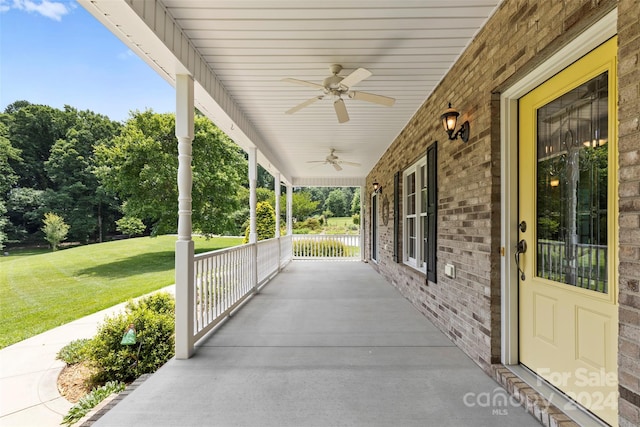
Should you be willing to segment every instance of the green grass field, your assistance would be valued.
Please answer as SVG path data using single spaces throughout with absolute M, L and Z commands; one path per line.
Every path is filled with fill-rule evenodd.
M 324 229 L 325 234 L 359 234 L 359 226 L 354 224 L 352 217 L 331 217 L 326 219 L 326 223 Z
M 60 250 L 55 252 L 38 250 L 10 251 L 10 256 L 0 257 L 0 349 L 4 347 L 66 323 L 174 283 L 174 258 L 175 236 L 160 236 L 155 238 L 144 237 L 83 246 Z M 209 239 L 194 237 L 196 252 L 199 253 L 242 244 L 242 238 L 230 237 L 218 237 Z

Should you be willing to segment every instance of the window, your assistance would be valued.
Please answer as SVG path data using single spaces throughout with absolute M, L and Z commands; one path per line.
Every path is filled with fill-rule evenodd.
M 437 168 L 436 159 L 436 146 L 434 142 L 429 148 L 426 155 L 408 168 L 403 173 L 403 214 L 402 218 L 403 224 L 403 245 L 402 250 L 404 263 L 419 270 L 427 273 L 428 279 L 435 282 L 436 244 L 436 213 L 437 203 L 436 172 Z

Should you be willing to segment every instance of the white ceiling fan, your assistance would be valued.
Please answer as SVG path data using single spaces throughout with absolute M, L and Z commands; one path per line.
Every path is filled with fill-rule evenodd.
M 324 79 L 322 84 L 291 78 L 285 78 L 283 81 L 306 86 L 321 90 L 323 93 L 308 100 L 286 111 L 286 114 L 292 114 L 328 96 L 334 99 L 334 107 L 339 122 L 342 123 L 349 121 L 349 117 L 342 95 L 346 95 L 351 99 L 360 100 L 390 107 L 395 103 L 395 99 L 385 96 L 350 90 L 353 86 L 372 75 L 371 72 L 363 68 L 358 68 L 346 77 L 337 75 L 342 70 L 342 66 L 338 64 L 334 64 L 329 67 L 332 75 Z
M 362 166 L 358 163 L 341 160 L 335 154 L 335 149 L 332 148 L 330 153 L 324 160 L 312 161 L 308 161 L 305 163 L 318 163 L 329 164 L 333 166 L 336 171 L 341 171 L 342 169 L 341 165 L 345 165 L 357 167 Z

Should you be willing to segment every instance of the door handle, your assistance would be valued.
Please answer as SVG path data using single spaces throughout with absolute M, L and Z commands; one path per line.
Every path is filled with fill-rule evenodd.
M 520 254 L 524 254 L 527 250 L 527 245 L 526 240 L 522 239 L 517 243 L 515 254 L 515 259 L 516 265 L 521 276 L 520 277 L 523 282 L 525 279 L 525 274 L 523 270 L 521 269 L 520 264 Z

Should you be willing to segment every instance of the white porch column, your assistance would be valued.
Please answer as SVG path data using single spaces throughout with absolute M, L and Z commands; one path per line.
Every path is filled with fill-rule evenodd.
M 280 272 L 281 261 L 282 257 L 280 239 L 281 235 L 280 230 L 280 204 L 281 182 L 281 178 L 280 173 L 276 173 L 274 177 L 275 208 L 276 213 L 275 218 L 275 237 L 278 241 L 278 266 L 277 270 Z
M 175 281 L 176 285 L 175 294 L 176 301 L 175 310 L 175 353 L 177 359 L 188 359 L 193 354 L 194 344 L 194 244 L 192 237 L 192 172 L 191 168 L 192 154 L 192 142 L 194 134 L 194 85 L 192 77 L 188 75 L 176 75 L 176 119 L 175 132 L 178 142 L 178 238 L 175 248 Z
M 257 175 L 257 147 L 248 148 L 248 175 L 250 191 L 249 199 L 250 207 L 250 224 L 249 243 L 257 243 L 256 213 L 257 197 L 256 198 Z
M 276 173 L 274 181 L 275 205 L 276 216 L 275 233 L 275 237 L 278 238 L 280 237 L 280 196 L 281 190 L 280 173 Z
M 360 186 L 359 190 L 360 192 L 360 213 L 359 211 L 360 219 L 359 229 L 360 231 L 360 245 L 361 261 L 364 261 L 366 259 L 365 254 L 365 233 L 364 222 L 365 210 L 366 190 L 366 186 Z
M 252 250 L 252 279 L 253 291 L 257 293 L 258 279 L 258 259 L 257 236 L 256 211 L 257 201 L 256 191 L 257 183 L 257 147 L 248 148 L 248 173 L 250 192 L 249 198 L 250 208 L 249 242 L 248 243 L 253 245 Z
M 286 217 L 287 235 L 291 235 L 293 226 L 292 225 L 292 185 L 287 183 L 286 190 Z

